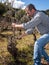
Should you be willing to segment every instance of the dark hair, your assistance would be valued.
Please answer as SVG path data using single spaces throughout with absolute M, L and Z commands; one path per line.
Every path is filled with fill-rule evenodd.
M 32 9 L 36 10 L 35 6 L 32 4 L 31 4 L 27 5 L 26 9 L 27 7 L 31 12 Z

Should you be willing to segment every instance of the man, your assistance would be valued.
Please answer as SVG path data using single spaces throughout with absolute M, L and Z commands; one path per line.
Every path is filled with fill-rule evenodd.
M 24 35 L 27 34 L 31 34 L 33 31 L 35 27 L 36 27 L 38 31 L 42 36 L 37 40 L 36 41 L 34 45 L 34 56 L 33 57 L 34 61 L 34 65 L 41 65 L 41 56 L 44 56 L 45 60 L 46 58 L 47 64 L 48 65 L 49 65 L 49 57 L 46 52 L 45 53 L 44 47 L 49 41 L 49 19 L 48 15 L 45 14 L 45 13 L 35 10 L 37 9 L 33 6 L 35 5 L 29 4 L 25 9 L 26 12 L 28 16 L 32 16 L 32 19 L 26 23 L 18 24 L 12 23 L 12 26 L 18 28 L 24 28 L 26 30 Z

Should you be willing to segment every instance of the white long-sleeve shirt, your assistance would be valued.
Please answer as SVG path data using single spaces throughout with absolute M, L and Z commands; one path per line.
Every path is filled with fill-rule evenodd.
M 40 34 L 44 34 L 49 33 L 49 19 L 48 15 L 45 14 L 45 13 L 38 11 L 36 11 L 33 18 L 29 21 L 27 23 L 23 23 L 23 26 L 25 30 L 26 28 L 26 33 L 31 34 L 33 31 L 35 27 L 36 27 L 38 31 Z

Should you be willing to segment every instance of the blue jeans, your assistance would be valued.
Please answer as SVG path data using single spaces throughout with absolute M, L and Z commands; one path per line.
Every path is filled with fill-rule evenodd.
M 33 57 L 34 61 L 34 65 L 41 65 L 41 59 L 42 55 L 43 55 L 47 62 L 48 61 L 49 63 L 49 57 L 46 52 L 45 53 L 44 47 L 49 41 L 49 34 L 45 34 L 43 35 L 35 42 L 34 47 L 34 56 Z

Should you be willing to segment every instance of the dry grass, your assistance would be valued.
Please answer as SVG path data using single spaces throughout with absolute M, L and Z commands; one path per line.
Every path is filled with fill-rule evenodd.
M 32 65 L 32 63 L 33 63 L 31 59 L 32 57 L 32 51 L 34 43 L 34 39 L 33 35 L 29 35 L 24 37 L 20 40 L 17 40 L 18 45 L 17 43 L 16 47 L 18 50 L 18 52 L 22 51 L 21 52 L 25 51 L 25 53 L 28 57 L 24 59 L 25 58 L 21 59 L 21 57 L 19 58 L 18 56 L 19 60 L 23 60 L 24 63 L 24 61 L 29 63 L 26 64 L 28 65 Z M 7 38 L 0 38 L 0 65 L 7 65 L 8 62 L 13 61 L 14 61 L 14 60 L 9 52 L 8 53 L 7 47 L 8 41 L 7 43 Z M 45 46 L 46 50 L 46 51 L 49 55 L 49 44 Z M 36 34 L 37 40 L 40 36 L 40 34 Z M 9 33 L 10 32 L 7 33 L 8 35 Z M 31 57 L 30 59 L 28 58 Z M 5 32 L 4 31 L 4 33 L 5 33 Z M 3 33 L 2 32 L 2 34 L 3 34 Z M 13 34 L 14 33 L 12 33 L 12 34 Z M 29 53 L 28 54 L 28 52 L 29 52 Z M 11 33 L 10 33 L 10 34 L 11 34 Z

